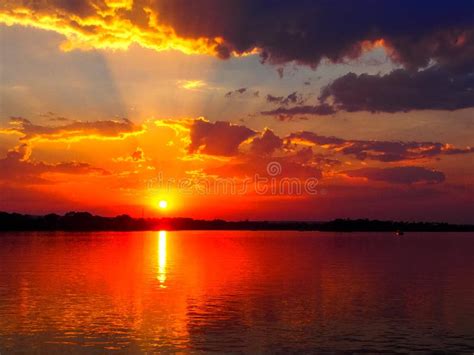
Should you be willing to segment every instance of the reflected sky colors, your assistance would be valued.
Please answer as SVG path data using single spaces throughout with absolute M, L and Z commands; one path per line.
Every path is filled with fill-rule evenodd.
M 0 241 L 0 351 L 9 352 L 26 348 L 43 352 L 57 351 L 114 349 L 132 351 L 227 350 L 258 352 L 279 349 L 309 351 L 370 349 L 374 351 L 431 351 L 442 349 L 457 352 L 469 351 L 474 345 L 472 333 L 474 311 L 472 278 L 474 246 L 470 234 L 412 234 L 403 240 L 387 233 L 379 235 L 284 232 L 162 232 L 75 234 L 56 233 L 54 237 L 44 234 L 3 235 Z

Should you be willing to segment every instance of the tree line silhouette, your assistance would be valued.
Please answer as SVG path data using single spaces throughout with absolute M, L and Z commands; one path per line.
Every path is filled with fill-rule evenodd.
M 15 213 L 0 212 L 0 231 L 131 231 L 154 230 L 287 230 L 310 231 L 400 231 L 408 232 L 413 231 L 474 231 L 474 225 L 464 225 L 430 222 L 416 222 L 386 221 L 363 219 L 337 219 L 330 221 L 317 222 L 289 221 L 227 221 L 218 219 L 212 220 L 198 220 L 190 218 L 133 218 L 127 215 L 121 215 L 114 217 L 97 216 L 87 212 L 69 212 L 63 215 L 51 214 L 39 216 Z

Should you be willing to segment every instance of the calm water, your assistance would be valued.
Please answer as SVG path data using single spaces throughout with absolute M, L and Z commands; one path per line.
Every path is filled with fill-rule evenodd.
M 472 353 L 474 349 L 474 234 L 408 234 L 398 238 L 389 233 L 374 234 L 358 233 L 353 234 L 285 232 L 134 232 L 130 233 L 42 233 L 0 235 L 0 353 L 17 351 L 64 352 L 118 350 L 130 352 L 157 351 L 236 351 L 253 352 L 296 351 L 372 351 L 427 352 L 437 350 Z

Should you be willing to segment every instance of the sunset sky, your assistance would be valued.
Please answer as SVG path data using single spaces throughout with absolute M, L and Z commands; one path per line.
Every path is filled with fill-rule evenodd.
M 2 0 L 0 12 L 0 210 L 37 214 L 82 211 L 105 215 L 129 214 L 138 217 L 180 216 L 211 219 L 323 220 L 341 217 L 461 222 L 474 223 L 474 31 L 474 1 L 342 1 L 214 0 Z M 277 185 L 285 178 L 301 184 L 318 181 L 311 191 L 256 191 L 255 178 Z M 169 204 L 165 210 L 158 207 L 161 199 Z M 222 180 L 235 189 L 222 188 Z

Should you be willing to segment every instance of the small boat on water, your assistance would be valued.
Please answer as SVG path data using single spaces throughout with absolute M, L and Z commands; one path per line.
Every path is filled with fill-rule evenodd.
M 400 230 L 397 230 L 395 234 L 398 236 L 403 236 L 404 234 L 404 232 Z

